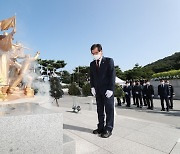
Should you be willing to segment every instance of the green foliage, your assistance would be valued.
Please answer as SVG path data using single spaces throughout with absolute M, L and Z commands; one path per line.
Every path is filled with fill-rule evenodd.
M 82 88 L 85 83 L 89 80 L 89 75 L 90 77 L 89 73 L 90 75 L 90 67 L 86 66 L 78 66 L 80 67 L 76 67 L 74 71 L 75 72 L 71 74 L 71 81 L 74 82 L 78 83 L 79 87 L 81 87 Z
M 68 71 L 64 71 L 61 73 L 56 73 L 59 74 L 61 77 L 61 82 L 63 83 L 70 84 L 71 82 L 71 75 Z
M 65 64 L 64 60 L 56 60 L 58 61 L 52 60 L 44 60 L 38 59 L 38 63 L 43 67 L 43 69 L 46 73 L 47 75 L 47 69 L 51 72 L 54 70 L 52 69 L 58 70 L 56 69 L 63 68 L 66 66 L 66 62 Z
M 117 97 L 122 98 L 124 95 L 124 93 L 121 85 L 117 85 L 116 83 L 115 88 L 114 96 Z
M 177 52 L 172 55 L 164 58 L 152 63 L 145 66 L 143 67 L 146 68 L 150 69 L 156 73 L 169 71 L 170 70 L 176 70 L 180 69 L 180 52 Z
M 80 88 L 74 83 L 72 83 L 69 87 L 68 91 L 69 95 L 71 95 L 76 96 L 81 95 Z
M 121 79 L 124 80 L 125 80 L 125 76 L 123 72 L 121 70 L 119 66 L 115 66 L 116 76 Z
M 180 79 L 180 70 L 173 70 L 165 72 L 156 73 L 152 75 L 152 78 L 157 79 Z
M 51 78 L 50 79 L 50 92 L 51 96 L 57 99 L 61 98 L 63 94 L 62 88 L 60 82 L 59 78 L 53 77 Z
M 92 96 L 91 91 L 91 87 L 89 82 L 87 83 L 84 85 L 83 84 L 82 91 L 82 92 L 84 96 Z

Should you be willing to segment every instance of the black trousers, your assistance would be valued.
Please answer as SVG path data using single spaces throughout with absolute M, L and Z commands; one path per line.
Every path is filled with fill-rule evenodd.
M 114 95 L 109 98 L 108 98 L 104 95 L 100 94 L 96 94 L 97 110 L 98 118 L 98 122 L 99 122 L 97 126 L 99 130 L 105 130 L 112 131 L 114 126 Z M 105 122 L 105 113 L 106 115 L 106 125 Z
M 153 104 L 153 100 L 152 96 L 146 96 L 147 103 L 149 110 L 150 108 L 153 109 L 154 108 Z
M 145 106 L 147 106 L 147 98 L 146 97 L 148 96 L 143 96 L 144 107 Z
M 169 101 L 169 105 L 172 109 L 173 107 L 173 96 L 170 96 Z
M 118 96 L 117 98 L 118 106 L 121 106 L 121 100 Z
M 134 94 L 132 95 L 133 99 L 133 104 L 136 105 L 136 95 Z
M 128 107 L 130 107 L 131 103 L 131 96 L 126 94 L 125 97 L 127 104 Z
M 143 106 L 142 102 L 142 98 L 141 94 L 136 94 L 136 104 L 138 108 L 140 106 L 138 105 Z M 140 101 L 140 104 L 139 103 Z
M 168 97 L 160 97 L 162 110 L 166 109 L 164 108 L 164 99 L 166 103 L 166 108 L 168 111 L 169 109 L 169 101 Z

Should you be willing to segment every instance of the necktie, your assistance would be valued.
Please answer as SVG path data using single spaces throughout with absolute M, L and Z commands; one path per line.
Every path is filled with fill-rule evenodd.
M 99 61 L 101 60 L 97 60 L 96 63 L 97 68 L 99 69 Z

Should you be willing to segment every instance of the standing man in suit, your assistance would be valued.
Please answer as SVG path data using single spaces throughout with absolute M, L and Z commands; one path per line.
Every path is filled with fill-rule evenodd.
M 153 85 L 151 85 L 149 81 L 147 81 L 145 87 L 144 86 L 144 91 L 146 95 L 146 97 L 148 108 L 146 109 L 150 109 L 153 110 L 154 106 L 153 105 L 154 89 Z
M 169 106 L 170 104 L 169 108 L 172 109 L 173 109 L 173 96 L 175 96 L 174 89 L 172 85 L 170 84 L 168 80 L 165 82 L 168 86 L 169 90 L 169 104 L 170 102 Z
M 133 80 L 132 84 L 131 89 L 132 87 L 132 93 L 133 101 L 133 105 L 136 105 L 136 100 L 135 87 L 135 82 Z
M 141 86 L 139 81 L 136 81 L 135 90 L 136 99 L 136 103 L 137 107 L 138 107 L 142 108 L 143 104 L 142 103 L 142 86 Z M 139 105 L 139 103 L 140 103 L 140 104 Z
M 164 104 L 164 99 L 166 103 L 166 109 L 168 113 L 169 109 L 169 90 L 168 85 L 164 83 L 164 80 L 162 80 L 161 79 L 160 84 L 158 87 L 158 96 L 160 97 L 161 103 L 161 107 L 162 107 L 161 111 L 165 111 Z
M 143 98 L 144 106 L 147 106 L 147 96 L 145 92 L 145 88 L 146 84 L 144 80 L 143 82 L 142 89 L 142 96 Z
M 93 56 L 95 60 L 90 63 L 90 76 L 91 92 L 96 98 L 97 105 L 98 123 L 97 127 L 98 128 L 93 131 L 94 134 L 101 134 L 102 139 L 103 138 L 107 138 L 112 135 L 112 131 L 114 126 L 114 98 L 115 78 L 115 72 L 114 63 L 113 59 L 109 58 L 103 56 L 102 46 L 99 44 L 95 44 L 91 46 L 91 53 Z M 105 121 L 105 112 L 106 114 L 106 124 Z
M 127 81 L 125 87 L 124 85 L 123 90 L 125 94 L 125 98 L 127 103 L 126 107 L 130 107 L 131 103 L 131 87 L 129 81 Z

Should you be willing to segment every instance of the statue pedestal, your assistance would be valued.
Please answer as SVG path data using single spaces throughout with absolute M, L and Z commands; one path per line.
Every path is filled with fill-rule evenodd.
M 48 110 L 34 103 L 23 103 L 21 104 L 14 104 L 0 105 L 0 135 L 1 133 L 0 142 L 0 153 L 14 153 L 12 154 L 24 153 L 28 154 L 37 153 L 50 154 L 63 153 L 63 118 L 61 113 L 55 113 Z
M 25 90 L 24 94 L 29 97 L 34 97 L 34 90 L 30 88 L 25 88 L 24 92 Z

